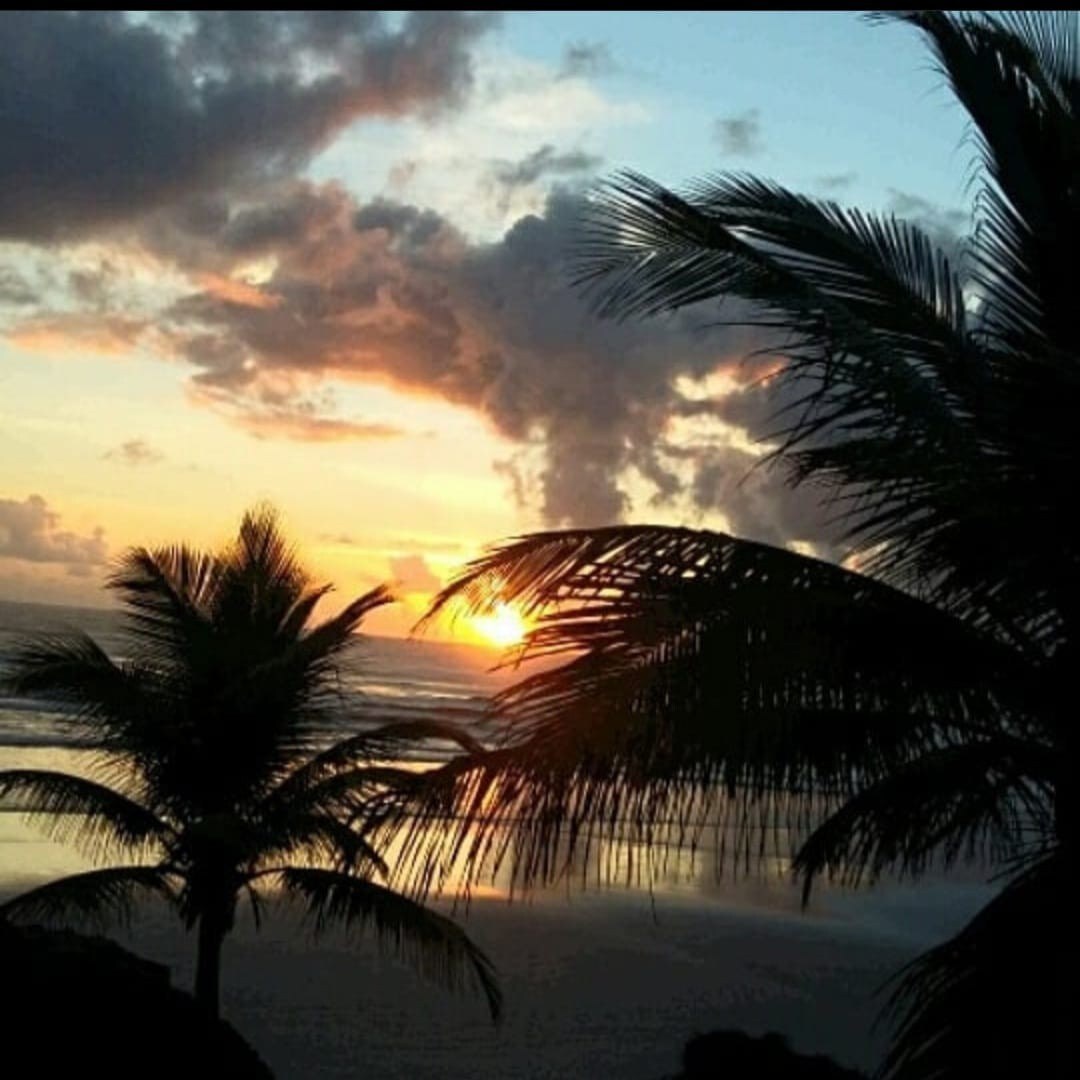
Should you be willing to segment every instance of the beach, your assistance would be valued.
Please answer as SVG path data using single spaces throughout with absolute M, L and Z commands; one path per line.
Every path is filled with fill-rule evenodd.
M 412 1077 L 421 1080 L 461 1080 L 477 1076 L 530 1080 L 603 1077 L 654 1080 L 676 1073 L 682 1046 L 694 1034 L 729 1026 L 755 1033 L 781 1031 L 799 1051 L 829 1054 L 843 1064 L 868 1067 L 876 1061 L 885 1037 L 872 1029 L 881 981 L 924 946 L 957 926 L 986 894 L 982 886 L 943 882 L 914 890 L 893 885 L 857 895 L 831 891 L 806 914 L 800 913 L 794 888 L 776 881 L 701 883 L 702 888 L 658 892 L 618 889 L 546 893 L 530 902 L 480 895 L 457 917 L 500 969 L 506 1017 L 496 1030 L 479 998 L 455 997 L 425 983 L 360 936 L 333 931 L 315 939 L 295 911 L 272 908 L 258 933 L 244 908 L 223 957 L 223 1013 L 282 1080 Z M 0 894 L 76 867 L 77 856 L 39 838 L 9 813 L 0 820 Z M 138 954 L 170 966 L 174 986 L 191 987 L 195 941 L 166 910 L 148 904 L 129 930 L 111 935 Z
M 881 983 L 917 952 L 957 929 L 990 893 L 977 879 L 924 880 L 917 888 L 890 883 L 854 893 L 824 885 L 803 913 L 797 888 L 776 865 L 763 877 L 719 879 L 705 859 L 657 881 L 656 888 L 554 889 L 511 903 L 496 889 L 480 889 L 458 919 L 499 968 L 505 1000 L 504 1023 L 495 1029 L 480 998 L 456 998 L 420 980 L 359 935 L 331 931 L 315 940 L 296 912 L 270 907 L 259 933 L 244 906 L 223 955 L 222 1011 L 282 1080 L 350 1080 L 355 1077 L 457 1080 L 479 1076 L 520 1080 L 604 1077 L 655 1080 L 677 1073 L 682 1047 L 691 1036 L 720 1028 L 782 1032 L 800 1052 L 828 1054 L 845 1065 L 868 1067 L 877 1061 L 887 1033 L 872 1030 Z M 481 665 L 460 650 L 373 638 L 346 670 L 344 684 L 354 703 L 328 737 L 338 737 L 375 714 L 403 719 L 451 710 L 465 716 L 491 684 Z M 63 712 L 49 703 L 0 702 L 0 767 L 86 771 L 87 753 L 72 742 Z M 0 813 L 0 898 L 90 866 L 76 851 L 47 839 L 15 813 Z M 151 904 L 144 907 L 129 930 L 110 934 L 139 955 L 169 965 L 174 986 L 191 989 L 195 943 L 170 913 Z M 41 611 L 7 605 L 0 629 L 0 657 L 5 642 Z M 93 628 L 116 653 L 122 648 L 109 615 L 72 612 L 71 622 L 98 621 Z M 434 904 L 450 913 L 449 899 Z

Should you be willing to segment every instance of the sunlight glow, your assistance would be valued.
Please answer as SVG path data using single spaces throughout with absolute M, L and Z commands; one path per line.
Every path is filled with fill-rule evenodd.
M 473 628 L 488 642 L 500 648 L 506 648 L 520 643 L 524 638 L 528 629 L 526 623 L 518 609 L 504 602 L 498 601 L 489 614 L 474 616 L 471 620 Z

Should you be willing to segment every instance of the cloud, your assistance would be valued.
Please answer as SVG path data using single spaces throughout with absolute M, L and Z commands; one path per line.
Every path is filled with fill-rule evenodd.
M 11 343 L 25 349 L 48 352 L 86 351 L 107 355 L 119 355 L 129 353 L 149 327 L 145 320 L 115 314 L 80 311 L 69 311 L 42 315 L 16 322 L 4 334 Z
M 535 188 L 541 180 L 551 178 L 574 179 L 592 173 L 602 164 L 603 159 L 579 149 L 559 152 L 552 144 L 545 144 L 517 161 L 502 161 L 494 163 L 490 171 L 489 182 L 491 194 L 501 213 L 507 213 L 519 192 Z
M 854 171 L 846 171 L 848 172 L 818 176 L 815 181 L 817 187 L 827 192 L 834 193 L 847 189 L 855 182 L 858 174 Z
M 970 213 L 959 209 L 943 207 L 917 195 L 890 188 L 886 211 L 896 216 L 909 220 L 920 226 L 937 244 L 956 258 L 971 225 Z
M 581 41 L 567 44 L 564 48 L 559 69 L 559 78 L 576 78 L 581 77 L 590 78 L 608 74 L 617 69 L 609 47 L 606 43 Z
M 104 563 L 108 555 L 103 531 L 99 526 L 91 534 L 81 536 L 60 527 L 60 515 L 51 508 L 42 496 L 33 493 L 21 502 L 11 499 L 0 499 L 0 556 L 37 563 L 56 563 L 65 564 L 69 573 L 81 574 Z
M 138 466 L 156 463 L 164 460 L 164 454 L 141 438 L 137 438 L 126 441 L 102 455 L 104 459 L 117 461 L 130 466 Z
M 247 412 L 238 416 L 235 422 L 257 438 L 284 438 L 296 441 L 311 442 L 329 442 L 394 438 L 407 434 L 404 429 L 390 424 L 306 415 L 281 409 L 260 412 Z
M 443 554 L 453 554 L 465 550 L 464 545 L 457 541 L 446 539 L 436 540 L 411 536 L 399 536 L 369 537 L 357 536 L 347 533 L 319 534 L 318 539 L 323 542 L 375 551 L 385 551 L 392 550 L 412 552 Z
M 0 19 L 0 101 L 19 103 L 0 112 L 0 237 L 37 241 L 62 240 L 241 183 L 249 185 L 293 174 L 348 124 L 360 117 L 396 117 L 410 113 L 433 114 L 461 100 L 472 80 L 471 46 L 494 22 L 484 13 L 414 11 L 397 18 L 374 12 L 209 12 L 161 13 L 138 17 L 102 12 L 19 11 Z
M 724 154 L 750 156 L 761 152 L 764 147 L 758 109 L 754 108 L 739 114 L 717 118 L 714 122 L 712 135 Z
M 495 243 L 472 243 L 437 213 L 398 203 L 351 204 L 339 190 L 308 187 L 302 196 L 309 209 L 300 219 L 291 212 L 298 195 L 285 193 L 277 205 L 289 227 L 271 231 L 276 209 L 268 203 L 259 212 L 275 239 L 262 251 L 272 254 L 275 270 L 262 287 L 281 299 L 274 307 L 234 303 L 204 290 L 175 304 L 168 315 L 177 350 L 195 366 L 197 387 L 244 411 L 277 380 L 373 380 L 471 408 L 520 449 L 503 470 L 550 524 L 601 524 L 628 516 L 635 487 L 661 503 L 691 497 L 694 459 L 668 453 L 668 431 L 687 413 L 720 415 L 721 402 L 687 400 L 679 380 L 699 381 L 759 343 L 741 330 L 715 331 L 715 308 L 662 319 L 621 323 L 597 320 L 571 281 L 570 250 L 579 229 L 582 198 L 562 190 L 550 195 L 542 214 L 525 217 Z M 234 227 L 227 221 L 208 243 L 228 248 Z
M 431 570 L 423 556 L 414 554 L 400 557 L 392 557 L 388 559 L 391 574 L 405 593 L 435 593 L 442 587 L 441 581 Z
M 39 298 L 37 293 L 26 280 L 18 270 L 8 266 L 0 266 L 0 304 L 15 307 L 27 306 L 37 303 Z
M 785 483 L 781 467 L 733 446 L 710 448 L 709 452 L 701 454 L 692 484 L 692 500 L 701 511 L 721 511 L 737 534 L 780 546 L 793 543 L 810 544 L 822 556 L 837 559 L 843 555 L 843 547 L 837 543 L 839 529 L 821 488 L 806 484 L 793 490 Z
M 154 341 L 188 368 L 190 398 L 258 437 L 315 441 L 392 437 L 405 432 L 376 418 L 342 417 L 330 391 L 338 383 L 377 383 L 470 409 L 510 445 L 500 468 L 517 498 L 548 525 L 597 525 L 625 519 L 645 508 L 666 508 L 675 515 L 724 513 L 733 531 L 749 535 L 759 528 L 777 536 L 792 520 L 786 509 L 769 510 L 768 500 L 786 498 L 778 480 L 752 499 L 733 486 L 751 467 L 754 457 L 724 452 L 732 429 L 748 428 L 767 399 L 725 375 L 717 392 L 699 390 L 762 342 L 747 329 L 716 329 L 717 305 L 652 320 L 600 321 L 573 282 L 572 250 L 580 231 L 583 196 L 559 187 L 495 241 L 472 240 L 434 210 L 381 199 L 361 205 L 339 185 L 284 181 L 241 203 L 207 203 L 203 212 L 157 219 L 151 239 L 159 256 L 186 270 L 194 288 L 153 314 Z M 742 312 L 730 302 L 719 314 L 737 320 Z M 819 535 L 816 524 L 795 531 L 796 535 Z
M 502 185 L 511 188 L 529 185 L 544 177 L 551 176 L 562 176 L 595 170 L 601 163 L 603 159 L 580 150 L 560 152 L 551 144 L 545 144 L 532 153 L 515 162 L 499 162 L 493 168 L 493 177 Z
M 258 439 L 285 439 L 293 441 L 314 443 L 379 440 L 400 437 L 409 433 L 404 429 L 391 423 L 345 418 L 333 415 L 333 396 L 327 393 L 315 398 L 294 395 L 285 383 L 285 389 L 262 385 L 252 393 L 235 393 L 212 384 L 197 386 L 192 390 L 192 397 L 197 401 L 208 404 L 233 424 Z

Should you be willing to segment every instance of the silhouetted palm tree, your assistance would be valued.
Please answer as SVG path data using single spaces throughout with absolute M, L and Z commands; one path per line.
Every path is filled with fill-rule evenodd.
M 434 737 L 476 748 L 451 725 L 416 722 L 385 725 L 319 750 L 312 741 L 316 726 L 340 707 L 335 664 L 366 614 L 393 599 L 385 586 L 369 591 L 324 623 L 310 624 L 315 607 L 330 587 L 315 586 L 284 539 L 270 509 L 245 514 L 236 543 L 218 555 L 180 547 L 130 550 L 109 582 L 127 615 L 127 657 L 117 662 L 87 635 L 75 632 L 30 640 L 16 650 L 6 682 L 9 693 L 44 695 L 72 706 L 71 720 L 94 751 L 88 777 L 34 769 L 0 771 L 0 807 L 28 811 L 54 836 L 80 844 L 98 862 L 129 861 L 60 879 L 9 900 L 0 910 L 8 918 L 59 921 L 128 917 L 139 894 L 155 894 L 174 906 L 189 928 L 198 928 L 196 996 L 213 1014 L 218 1012 L 221 950 L 240 899 L 249 900 L 257 921 L 267 889 L 300 899 L 318 930 L 331 921 L 367 926 L 424 974 L 451 988 L 472 984 L 485 994 L 494 1018 L 501 1002 L 492 964 L 452 921 L 377 882 L 388 869 L 355 820 L 374 799 L 415 782 L 416 772 L 388 764 L 408 743 Z
M 645 525 L 553 532 L 511 541 L 472 564 L 434 603 L 483 610 L 497 601 L 517 603 L 537 619 L 522 654 L 571 659 L 523 679 L 494 702 L 508 735 L 505 746 L 448 767 L 444 778 L 463 817 L 445 843 L 478 874 L 507 859 L 518 883 L 551 878 L 606 841 L 640 844 L 659 858 L 667 843 L 698 844 L 707 823 L 737 862 L 791 854 L 807 891 L 822 872 L 855 883 L 889 870 L 918 875 L 936 862 L 976 855 L 1004 867 L 1008 884 L 959 936 L 907 969 L 891 1002 L 900 1025 L 883 1072 L 888 1077 L 1047 1075 L 1065 1067 L 1066 1018 L 1075 999 L 1065 961 L 1064 884 L 1077 870 L 1075 678 L 1080 667 L 1080 548 L 1068 506 L 1079 463 L 1075 420 L 1080 414 L 1080 334 L 1074 264 L 1080 240 L 1080 79 L 1076 12 L 989 15 L 920 11 L 891 15 L 919 28 L 970 119 L 980 167 L 974 229 L 959 262 L 913 223 L 813 199 L 752 176 L 719 175 L 675 193 L 637 174 L 621 174 L 592 201 L 582 251 L 583 277 L 608 315 L 652 315 L 730 295 L 743 302 L 785 365 L 768 387 L 779 409 L 773 447 L 795 483 L 819 483 L 849 550 L 843 566 L 717 533 Z M 431 866 L 419 829 L 410 835 L 412 864 Z

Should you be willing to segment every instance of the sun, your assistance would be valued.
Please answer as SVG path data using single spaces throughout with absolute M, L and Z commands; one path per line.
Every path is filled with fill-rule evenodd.
M 521 643 L 528 630 L 526 623 L 518 609 L 504 602 L 500 601 L 495 603 L 489 614 L 473 616 L 471 621 L 474 629 L 490 643 L 500 648 L 506 648 Z

